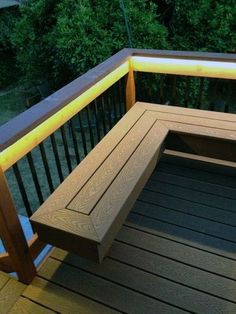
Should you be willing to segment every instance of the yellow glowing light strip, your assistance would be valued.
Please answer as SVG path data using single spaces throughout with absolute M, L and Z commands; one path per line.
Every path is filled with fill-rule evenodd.
M 131 58 L 132 64 L 134 71 L 146 72 L 171 74 L 182 75 L 196 76 L 211 77 L 229 79 L 236 79 L 236 63 L 230 62 L 207 61 L 195 60 L 189 60 L 166 58 L 142 57 L 135 56 Z
M 110 73 L 90 88 L 59 111 L 28 133 L 13 144 L 0 153 L 0 167 L 5 171 L 11 167 L 11 166 L 25 155 L 56 130 L 70 119 L 87 105 L 111 86 L 116 82 L 122 77 L 129 72 L 129 61 L 127 61 Z

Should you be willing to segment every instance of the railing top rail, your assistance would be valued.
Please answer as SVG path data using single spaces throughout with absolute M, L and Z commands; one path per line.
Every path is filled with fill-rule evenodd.
M 44 99 L 34 106 L 23 112 L 0 127 L 0 152 L 8 147 L 30 131 L 61 109 L 84 92 L 126 61 L 130 57 L 130 53 L 129 49 L 124 49 L 119 52 L 84 74 L 48 97 Z
M 180 59 L 191 59 L 202 60 L 215 61 L 236 62 L 236 52 L 235 54 L 231 53 L 219 53 L 207 52 L 185 51 L 174 51 L 166 50 L 144 49 L 130 49 L 130 54 L 133 56 L 155 57 Z
M 125 48 L 116 54 L 73 81 L 39 103 L 12 119 L 8 122 L 0 127 L 0 152 L 7 148 L 44 121 L 53 115 L 65 106 L 103 78 L 112 71 L 118 67 L 132 56 L 162 57 L 163 58 L 194 59 L 214 61 L 236 62 L 236 54 L 213 53 L 201 52 L 178 51 L 143 49 L 131 49 Z

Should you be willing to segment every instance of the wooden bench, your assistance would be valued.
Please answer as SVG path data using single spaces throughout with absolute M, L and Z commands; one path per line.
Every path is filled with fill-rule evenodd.
M 117 124 L 88 155 L 35 213 L 30 219 L 39 237 L 42 241 L 91 259 L 101 262 L 129 212 L 155 167 L 163 149 L 163 144 L 168 133 L 168 129 L 146 110 L 138 106 L 134 106 Z
M 221 159 L 236 164 L 236 115 L 219 113 L 199 110 L 143 103 L 136 103 L 132 108 L 102 140 L 36 212 L 30 219 L 41 240 L 61 248 L 98 261 L 102 261 L 131 208 L 155 167 L 164 147 L 177 151 L 208 157 Z

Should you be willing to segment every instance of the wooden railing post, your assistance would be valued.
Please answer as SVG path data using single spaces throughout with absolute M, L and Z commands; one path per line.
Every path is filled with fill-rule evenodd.
M 11 259 L 12 263 L 20 281 L 27 284 L 30 283 L 36 274 L 36 269 L 33 262 L 28 245 L 21 226 L 14 203 L 9 190 L 5 176 L 2 169 L 0 164 L 0 233 L 1 239 Z
M 126 89 L 126 110 L 128 111 L 134 105 L 136 101 L 135 84 L 135 80 L 134 73 L 132 65 L 132 61 L 130 58 L 129 65 L 130 63 L 129 69 L 129 73 L 127 74 Z

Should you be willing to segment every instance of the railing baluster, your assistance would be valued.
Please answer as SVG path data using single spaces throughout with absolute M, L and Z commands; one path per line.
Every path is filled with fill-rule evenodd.
M 176 79 L 177 79 L 176 75 L 173 76 L 172 91 L 172 101 L 173 105 L 176 105 L 177 101 L 177 96 L 176 83 Z
M 22 178 L 19 168 L 17 163 L 15 163 L 12 168 L 19 188 L 20 192 L 25 208 L 26 212 L 29 218 L 32 214 L 32 211 L 28 197 L 26 191 Z
M 81 159 L 80 158 L 79 148 L 77 142 L 76 133 L 74 127 L 73 120 L 73 118 L 70 122 L 71 131 L 73 143 L 73 145 L 75 153 L 77 164 L 79 164 Z
M 190 82 L 190 78 L 191 77 L 187 76 L 185 82 L 185 98 L 184 103 L 185 107 L 188 107 L 189 105 L 189 96 Z
M 148 97 L 147 101 L 150 102 L 152 101 L 152 94 L 153 96 L 152 89 L 152 81 L 153 83 L 152 78 L 153 74 L 151 72 L 147 77 L 146 79 L 148 83 L 148 88 L 147 90 L 148 94 L 146 95 L 148 95 L 147 99 Z
M 51 175 L 50 170 L 47 159 L 47 157 L 45 149 L 43 142 L 39 144 L 39 147 L 43 163 L 45 170 L 45 172 L 47 179 L 48 184 L 51 194 L 54 190 L 54 188 Z
M 122 103 L 123 105 L 122 96 L 122 84 L 120 79 L 118 82 L 118 91 L 119 107 L 119 116 L 120 118 L 123 116 Z
M 160 82 L 160 93 L 159 91 L 160 95 L 160 103 L 163 104 L 164 102 L 164 80 L 165 76 L 163 75 L 161 75 Z
M 15 271 L 16 271 L 20 281 L 29 284 L 32 280 L 36 274 L 36 269 L 34 265 L 26 239 L 24 235 L 23 230 L 18 217 L 17 212 L 8 187 L 5 176 L 0 165 L 0 189 L 1 193 L 0 202 L 0 221 L 1 239 L 5 248 L 9 255 Z
M 36 191 L 39 200 L 40 206 L 44 201 L 41 189 L 38 178 L 37 171 L 36 171 L 34 163 L 31 152 L 30 152 L 26 155 L 32 176 Z
M 100 131 L 100 124 L 99 113 L 97 105 L 97 99 L 95 99 L 93 103 L 94 107 L 94 112 L 96 124 L 97 137 L 97 141 L 99 142 L 101 138 Z
M 83 125 L 81 117 L 81 113 L 79 112 L 77 116 L 78 116 L 80 128 L 80 131 L 82 139 L 83 147 L 84 151 L 84 155 L 86 156 L 88 152 L 87 149 L 86 137 L 85 134 Z
M 106 101 L 106 106 L 108 118 L 109 130 L 112 128 L 112 124 L 111 111 L 109 101 Z M 104 103 L 104 95 L 102 95 L 103 105 Z
M 200 79 L 200 84 L 199 91 L 198 100 L 197 107 L 199 110 L 202 104 L 203 92 L 203 91 L 205 79 L 206 78 L 202 77 Z
M 91 148 L 94 148 L 94 139 L 92 127 L 91 120 L 90 110 L 89 106 L 86 106 L 85 110 L 86 108 L 87 123 L 88 121 L 89 130 L 90 138 Z
M 70 156 L 69 150 L 67 142 L 66 134 L 65 133 L 65 128 L 63 124 L 60 128 L 60 130 L 62 138 L 63 145 L 66 159 L 69 172 L 69 173 L 72 172 L 72 166 Z
M 117 123 L 118 119 L 116 104 L 117 100 L 116 99 L 116 91 L 113 85 L 110 90 L 111 92 L 110 102 L 112 102 L 114 113 L 114 122 Z
M 106 120 L 106 116 L 105 107 L 104 100 L 101 96 L 100 101 L 101 99 L 101 108 L 102 120 L 104 135 L 107 133 Z
M 51 134 L 50 137 L 51 142 L 53 150 L 53 152 L 56 164 L 57 169 L 60 182 L 62 183 L 64 179 L 62 169 L 60 160 L 58 151 L 56 142 L 54 134 Z

